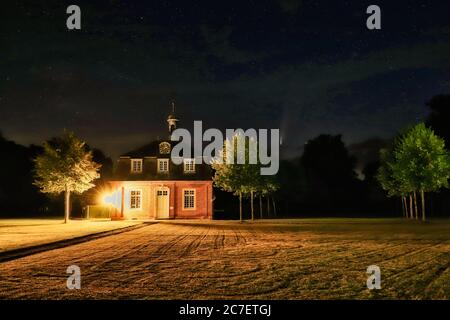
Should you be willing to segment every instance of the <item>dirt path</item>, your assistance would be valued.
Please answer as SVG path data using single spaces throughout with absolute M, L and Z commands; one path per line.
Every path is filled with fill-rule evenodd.
M 431 237 L 419 237 L 412 239 L 410 230 L 401 230 L 394 237 L 385 235 L 384 231 L 363 236 L 360 229 L 349 232 L 327 228 L 321 230 L 296 224 L 282 225 L 225 223 L 216 222 L 212 223 L 160 223 L 123 233 L 64 248 L 41 253 L 0 264 L 0 298 L 37 299 L 45 298 L 56 299 L 84 298 L 107 299 L 115 298 L 176 299 L 253 299 L 257 298 L 280 299 L 363 298 L 450 298 L 450 240 L 445 236 L 438 239 Z M 382 290 L 375 292 L 366 289 L 367 267 L 373 264 L 379 265 L 382 270 Z M 66 286 L 66 270 L 69 265 L 79 265 L 82 275 L 82 290 L 68 290 Z

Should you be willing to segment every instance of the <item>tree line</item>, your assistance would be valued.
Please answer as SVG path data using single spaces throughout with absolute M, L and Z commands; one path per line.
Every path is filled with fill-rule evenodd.
M 285 216 L 326 215 L 337 213 L 364 215 L 372 210 L 378 214 L 393 208 L 393 201 L 384 197 L 383 190 L 392 198 L 399 197 L 404 217 L 419 219 L 419 213 L 424 221 L 428 215 L 426 208 L 427 197 L 433 200 L 433 205 L 448 213 L 450 194 L 448 188 L 450 169 L 449 158 L 450 124 L 450 95 L 440 95 L 432 98 L 427 104 L 431 112 L 425 122 L 404 130 L 394 138 L 389 145 L 381 149 L 379 159 L 366 165 L 363 171 L 364 179 L 356 176 L 355 169 L 356 159 L 349 152 L 340 135 L 320 135 L 306 143 L 299 158 L 281 161 L 279 174 L 275 176 L 260 176 L 261 164 L 235 164 L 213 163 L 215 187 L 239 197 L 239 219 L 244 220 L 243 199 L 250 201 L 249 217 L 256 219 L 255 199 L 259 199 L 259 218 L 263 217 L 263 199 L 267 198 L 266 217 L 271 205 L 273 211 Z M 92 187 L 104 184 L 112 174 L 113 168 L 112 161 L 99 150 L 91 147 L 71 133 L 65 132 L 62 136 L 50 139 L 41 146 L 24 147 L 6 139 L 0 134 L 0 147 L 3 153 L 0 159 L 0 208 L 2 215 L 46 215 L 52 212 L 61 212 L 59 204 L 61 196 L 44 197 L 42 193 L 65 194 L 65 216 L 67 220 L 71 208 L 69 195 L 78 193 L 84 196 L 74 195 L 79 208 L 92 202 L 94 192 Z M 226 156 L 227 150 L 239 150 L 230 146 L 246 137 L 236 137 L 223 147 L 222 156 Z M 249 156 L 249 141 L 245 141 L 244 156 L 246 160 Z M 441 191 L 430 198 L 426 195 Z M 226 210 L 229 216 L 234 210 Z M 234 152 L 233 157 L 239 156 Z
M 239 196 L 239 216 L 242 221 L 242 198 L 250 198 L 250 218 L 254 219 L 254 208 L 253 201 L 254 195 L 270 195 L 275 205 L 276 201 L 281 204 L 281 212 L 293 216 L 297 215 L 302 216 L 310 212 L 314 215 L 336 215 L 342 212 L 346 215 L 353 214 L 357 216 L 372 211 L 377 214 L 388 211 L 395 206 L 382 192 L 386 191 L 389 197 L 400 196 L 403 215 L 412 218 L 418 219 L 420 209 L 422 219 L 426 220 L 426 193 L 441 191 L 434 199 L 446 212 L 449 196 L 447 191 L 450 172 L 448 150 L 450 115 L 450 95 L 439 95 L 430 100 L 427 105 L 432 111 L 426 122 L 402 131 L 390 144 L 380 149 L 378 159 L 366 165 L 362 173 L 364 178 L 357 177 L 355 170 L 356 158 L 349 153 L 340 135 L 320 135 L 306 143 L 302 154 L 299 158 L 282 161 L 277 177 L 261 177 L 258 173 L 259 165 L 242 165 L 218 163 L 212 164 L 215 171 L 214 183 L 216 187 Z M 231 144 L 237 145 L 244 137 L 235 137 L 234 141 L 228 141 L 228 149 Z M 245 156 L 247 160 L 249 148 L 246 144 Z M 236 150 L 232 157 L 237 158 Z
M 64 181 L 70 178 L 65 175 L 76 177 L 81 172 L 81 178 L 86 179 L 86 173 L 83 169 L 83 162 L 76 158 L 77 154 L 82 157 L 88 157 L 93 165 L 101 166 L 98 170 L 100 177 L 93 180 L 90 185 L 101 186 L 112 176 L 113 166 L 112 160 L 97 148 L 92 148 L 72 133 L 66 132 L 60 136 L 52 138 L 47 141 L 41 146 L 31 145 L 27 147 L 8 140 L 0 132 L 0 148 L 2 152 L 0 159 L 0 217 L 54 216 L 59 215 L 66 209 L 61 204 L 71 202 L 69 209 L 77 216 L 81 216 L 82 207 L 93 202 L 96 196 L 95 190 L 91 189 L 86 193 L 79 189 L 73 195 L 73 201 L 64 201 L 64 195 L 59 188 Z M 44 180 L 39 176 L 45 176 Z M 44 185 L 47 180 L 48 186 Z M 71 192 L 72 187 L 68 187 Z
M 255 220 L 255 210 L 254 201 L 255 197 L 259 197 L 259 204 L 260 218 L 263 218 L 263 209 L 262 198 L 266 196 L 267 200 L 266 210 L 269 211 L 270 205 L 269 201 L 270 197 L 275 191 L 279 189 L 279 184 L 275 177 L 270 175 L 261 175 L 261 163 L 259 159 L 258 145 L 256 141 L 241 134 L 237 134 L 231 140 L 226 140 L 222 150 L 216 159 L 212 160 L 212 167 L 214 171 L 213 181 L 215 186 L 227 192 L 230 192 L 239 197 L 239 220 L 243 221 L 243 204 L 242 206 L 243 197 L 250 198 L 250 210 L 251 220 Z M 251 150 L 255 153 L 256 163 L 254 164 L 250 163 L 250 154 Z M 244 160 L 243 164 L 236 163 L 239 156 Z M 233 158 L 232 163 L 227 163 L 227 159 Z M 273 202 L 273 209 L 276 210 L 275 202 Z

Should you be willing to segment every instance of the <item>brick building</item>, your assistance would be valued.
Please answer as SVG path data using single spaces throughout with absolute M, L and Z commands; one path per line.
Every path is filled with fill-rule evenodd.
M 202 163 L 201 159 L 189 158 L 184 158 L 182 164 L 176 165 L 171 160 L 170 154 L 173 143 L 169 139 L 163 140 L 159 139 L 133 151 L 124 154 L 119 158 L 113 179 L 109 183 L 114 191 L 110 197 L 109 202 L 114 204 L 116 209 L 112 216 L 113 219 L 204 219 L 211 219 L 213 208 L 212 204 L 213 198 L 212 173 L 210 166 Z M 170 134 L 176 128 L 178 120 L 172 111 L 167 120 Z

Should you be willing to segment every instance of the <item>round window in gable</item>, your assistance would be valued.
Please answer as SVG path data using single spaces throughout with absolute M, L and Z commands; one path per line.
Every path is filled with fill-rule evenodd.
M 159 150 L 160 154 L 169 154 L 171 150 L 171 147 L 169 143 L 167 142 L 161 142 L 159 145 Z

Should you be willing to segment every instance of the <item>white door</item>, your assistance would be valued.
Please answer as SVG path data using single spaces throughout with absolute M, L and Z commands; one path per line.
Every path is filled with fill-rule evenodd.
M 156 217 L 159 219 L 165 219 L 169 218 L 169 188 L 158 188 L 156 192 Z

